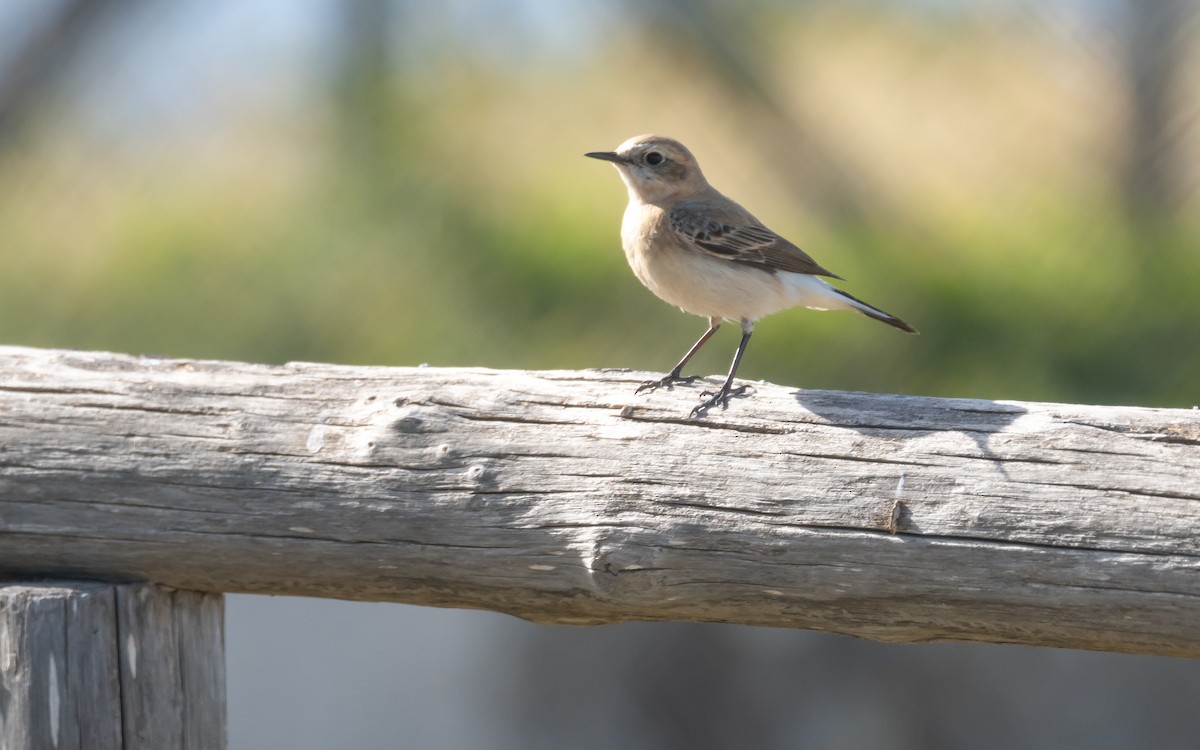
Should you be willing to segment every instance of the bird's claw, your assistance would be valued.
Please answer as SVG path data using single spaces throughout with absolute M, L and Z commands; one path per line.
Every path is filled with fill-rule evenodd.
M 645 391 L 652 392 L 663 386 L 670 388 L 676 383 L 691 384 L 700 377 L 696 375 L 690 376 L 681 376 L 669 374 L 658 380 L 651 380 L 643 382 L 634 393 L 639 394 Z
M 743 385 L 735 388 L 726 386 L 716 391 L 705 391 L 700 394 L 702 398 L 708 396 L 709 398 L 691 410 L 689 417 L 694 418 L 705 416 L 708 410 L 719 404 L 723 410 L 727 408 L 730 398 L 743 395 L 749 386 Z

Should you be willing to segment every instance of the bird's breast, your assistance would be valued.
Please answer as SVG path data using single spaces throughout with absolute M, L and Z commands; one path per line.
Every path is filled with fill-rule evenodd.
M 656 284 L 656 269 L 661 271 L 663 257 L 669 250 L 666 245 L 670 238 L 664 234 L 664 229 L 669 230 L 666 220 L 665 212 L 655 206 L 631 202 L 625 213 L 621 230 L 622 243 L 629 265 L 641 282 L 661 297 Z
M 755 320 L 766 314 L 790 306 L 784 298 L 784 291 L 776 278 L 768 272 L 714 257 L 690 247 L 671 228 L 665 211 L 655 206 L 631 203 L 626 212 L 622 226 L 622 243 L 630 266 L 639 281 L 661 299 L 688 312 L 708 317 Z

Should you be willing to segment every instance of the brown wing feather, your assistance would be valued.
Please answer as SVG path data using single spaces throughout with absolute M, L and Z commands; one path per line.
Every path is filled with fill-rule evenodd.
M 678 207 L 670 211 L 669 218 L 672 228 L 680 238 L 700 251 L 721 259 L 755 266 L 771 272 L 784 271 L 837 278 L 842 278 L 824 268 L 798 247 L 759 223 L 722 221 L 712 217 L 710 213 L 694 207 Z

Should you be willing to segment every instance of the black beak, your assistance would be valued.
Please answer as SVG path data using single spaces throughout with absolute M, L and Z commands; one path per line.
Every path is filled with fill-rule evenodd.
M 590 152 L 583 155 L 591 158 L 609 161 L 616 163 L 625 163 L 626 160 L 616 152 Z

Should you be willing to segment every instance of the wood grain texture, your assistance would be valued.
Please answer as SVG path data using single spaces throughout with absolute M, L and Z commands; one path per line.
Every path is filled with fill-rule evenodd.
M 0 750 L 133 750 L 137 748 L 215 750 L 225 747 L 223 600 L 219 594 L 177 591 L 148 584 L 57 582 L 0 584 Z
M 0 572 L 151 580 L 193 590 L 289 594 L 491 609 L 542 622 L 593 624 L 635 619 L 719 621 L 828 630 L 888 641 L 964 640 L 1200 656 L 1200 418 L 1196 411 L 967 400 L 802 390 L 767 384 L 700 421 L 685 418 L 703 384 L 635 397 L 632 390 L 649 374 L 620 371 L 506 372 L 480 369 L 366 368 L 296 363 L 280 367 L 9 348 L 0 350 Z
M 120 676 L 125 750 L 225 748 L 226 722 L 223 634 L 223 598 L 219 595 L 164 589 L 158 586 L 117 586 L 117 618 L 121 634 Z

